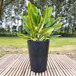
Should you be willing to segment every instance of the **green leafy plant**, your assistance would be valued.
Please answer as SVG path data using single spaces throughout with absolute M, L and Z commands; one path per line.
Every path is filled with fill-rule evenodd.
M 62 22 L 58 23 L 58 22 L 60 18 L 58 18 L 55 20 L 54 18 L 50 18 L 51 16 L 53 7 L 49 8 L 48 7 L 47 5 L 42 16 L 41 12 L 40 9 L 39 9 L 35 6 L 33 4 L 32 5 L 30 1 L 28 4 L 28 15 L 26 16 L 21 15 L 22 17 L 22 19 L 25 24 L 25 26 L 24 26 L 26 30 L 27 34 L 26 35 L 18 33 L 18 36 L 28 40 L 34 40 L 38 41 L 43 40 L 41 41 L 48 39 L 52 38 L 50 37 L 56 37 L 52 35 L 54 33 L 51 33 L 55 30 L 60 28 L 63 23 Z

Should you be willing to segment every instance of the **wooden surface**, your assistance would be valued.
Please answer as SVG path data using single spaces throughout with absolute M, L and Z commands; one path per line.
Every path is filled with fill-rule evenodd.
M 37 73 L 35 74 L 34 72 L 30 71 L 30 67 L 29 56 L 28 55 L 24 55 L 20 54 L 21 55 L 13 54 L 9 54 L 11 55 L 6 55 L 0 58 L 0 76 L 76 76 L 76 62 L 72 60 L 65 55 L 48 55 L 48 56 L 47 71 L 46 71 L 42 73 Z

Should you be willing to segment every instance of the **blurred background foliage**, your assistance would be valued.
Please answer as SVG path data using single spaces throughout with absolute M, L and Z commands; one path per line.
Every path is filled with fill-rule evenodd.
M 21 13 L 26 16 L 28 12 L 27 8 L 28 4 L 28 0 L 4 0 L 0 0 L 0 36 L 16 36 L 16 33 L 14 32 L 26 33 L 24 28 L 23 25 L 24 27 L 22 20 L 20 16 L 20 12 Z M 42 12 L 42 14 L 46 5 L 50 6 L 48 7 L 53 6 L 53 10 L 52 17 L 56 19 L 57 17 L 61 17 L 61 20 L 59 20 L 63 22 L 63 24 L 60 30 L 59 30 L 53 33 L 55 34 L 59 34 L 63 36 L 64 37 L 76 37 L 76 0 L 29 0 L 32 3 L 40 9 L 41 9 Z

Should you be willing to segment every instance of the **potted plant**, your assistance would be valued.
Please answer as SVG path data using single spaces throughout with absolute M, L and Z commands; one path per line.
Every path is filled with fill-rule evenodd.
M 30 63 L 31 67 L 31 71 L 38 72 L 44 72 L 46 69 L 47 62 L 48 52 L 49 44 L 49 40 L 52 36 L 52 32 L 55 30 L 60 28 L 62 24 L 62 22 L 58 23 L 58 22 L 60 18 L 57 18 L 55 21 L 54 18 L 50 18 L 52 13 L 52 9 L 53 9 L 52 7 L 50 8 L 49 9 L 47 5 L 42 16 L 41 12 L 40 9 L 39 9 L 30 2 L 28 4 L 28 15 L 26 16 L 22 16 L 23 21 L 25 24 L 25 26 L 24 26 L 27 33 L 28 34 L 23 35 L 25 34 L 22 34 L 18 33 L 18 36 L 23 38 L 26 39 L 27 39 L 28 46 L 29 52 Z

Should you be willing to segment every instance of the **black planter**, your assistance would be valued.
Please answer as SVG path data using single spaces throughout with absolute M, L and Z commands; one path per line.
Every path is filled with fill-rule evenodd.
M 26 41 L 28 42 L 28 47 L 30 60 L 31 70 L 32 71 L 38 73 L 36 72 L 40 73 L 38 72 L 44 72 L 46 70 L 47 62 L 48 52 L 49 44 L 49 40 L 43 41 L 35 41 L 30 40 Z

